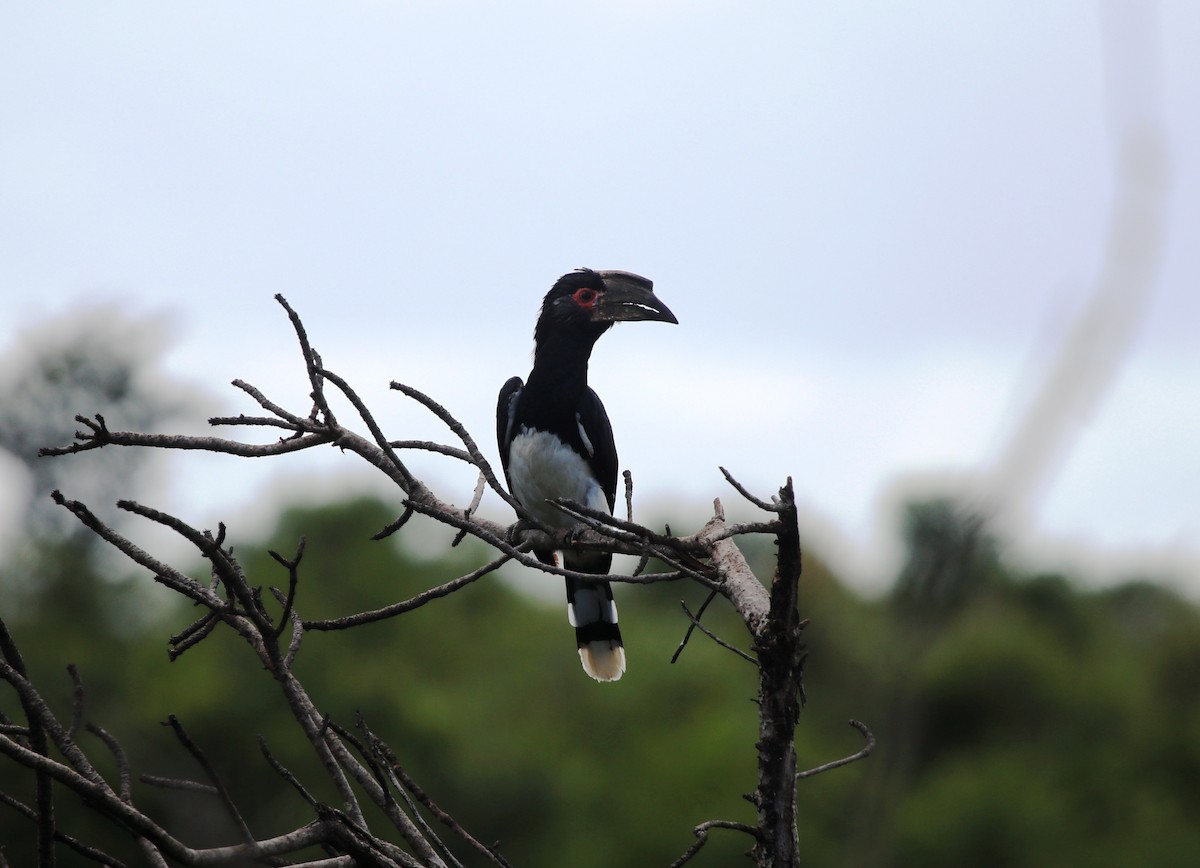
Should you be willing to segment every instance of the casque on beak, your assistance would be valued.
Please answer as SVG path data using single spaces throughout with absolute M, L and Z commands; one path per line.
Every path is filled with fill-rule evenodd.
M 593 310 L 592 319 L 596 321 L 614 322 L 619 321 L 659 321 L 678 324 L 678 320 L 670 310 L 652 291 L 653 283 L 648 279 L 625 271 L 599 271 L 598 274 L 604 282 L 605 288 Z

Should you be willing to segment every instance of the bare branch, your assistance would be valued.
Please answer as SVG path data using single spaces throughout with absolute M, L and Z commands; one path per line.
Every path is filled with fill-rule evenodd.
M 39 744 L 40 738 L 48 737 L 71 765 L 76 773 L 91 783 L 111 793 L 111 789 L 57 719 L 44 700 L 25 676 L 7 662 L 0 662 L 0 679 L 8 682 L 15 690 L 21 702 L 30 726 L 30 743 L 33 750 L 42 756 L 48 756 L 48 745 Z M 32 769 L 45 768 L 42 764 L 31 765 L 25 764 Z M 38 729 L 44 732 L 44 736 L 38 737 Z
M 702 632 L 720 645 L 732 651 L 757 666 L 757 661 L 752 657 L 744 652 L 720 639 L 700 623 L 700 619 L 708 606 L 716 596 L 719 591 L 713 590 L 709 594 L 694 616 L 687 606 L 685 601 L 681 600 L 680 604 L 690 621 L 689 627 L 679 645 L 669 661 L 674 664 L 681 654 L 695 629 L 699 628 Z
M 757 497 L 751 493 L 739 482 L 735 479 L 725 467 L 719 467 L 719 469 L 727 481 L 745 498 L 759 508 L 765 511 L 772 512 L 781 512 L 783 509 L 779 503 L 769 503 Z
M 763 585 L 753 573 L 737 545 L 731 539 L 725 538 L 714 543 L 712 549 L 712 563 L 716 570 L 722 593 L 729 599 L 752 634 L 757 636 L 761 633 L 769 615 L 769 596 Z
M 858 751 L 850 755 L 795 774 L 797 780 L 814 776 L 849 764 L 864 758 L 871 754 L 876 744 L 876 738 L 866 725 L 856 719 L 851 719 L 848 724 L 859 731 L 866 740 L 866 744 Z
M 768 617 L 755 637 L 754 649 L 759 662 L 759 778 L 754 798 L 761 837 L 752 852 L 759 868 L 796 865 L 799 846 L 796 819 L 796 764 L 794 735 L 799 716 L 804 656 L 803 627 L 797 604 L 801 566 L 801 553 L 792 481 L 790 477 L 779 493 L 781 529 L 777 536 L 777 570 L 771 585 Z
M 122 446 L 204 451 L 247 457 L 262 457 L 289 453 L 331 442 L 332 438 L 327 434 L 308 434 L 267 444 L 249 444 L 217 437 L 193 435 L 175 435 L 129 432 L 111 432 L 105 431 L 101 437 L 77 431 L 78 442 L 65 447 L 44 447 L 39 450 L 39 456 L 46 457 L 66 455 L 110 445 Z
M 605 543 L 606 535 L 591 537 L 586 534 L 574 535 L 566 531 L 553 535 L 540 531 L 523 531 L 520 547 L 515 546 L 507 541 L 502 527 L 478 518 L 466 518 L 459 511 L 411 500 L 405 503 L 415 511 L 453 527 L 467 529 L 469 533 L 523 565 L 549 574 L 586 581 L 595 581 L 595 575 L 544 564 L 526 553 L 527 549 L 541 550 L 562 548 L 567 545 L 566 536 L 572 536 L 573 544 L 629 554 L 637 554 L 640 548 L 620 543 Z M 610 574 L 605 577 L 606 581 L 642 584 L 679 580 L 689 576 L 681 571 L 643 576 L 626 576 Z
M 68 500 L 56 489 L 52 494 L 52 499 L 76 516 L 84 525 L 135 562 L 155 573 L 155 580 L 193 600 L 211 608 L 220 607 L 220 601 L 209 591 L 181 572 L 159 561 L 102 522 L 82 503 Z
M 462 838 L 476 850 L 503 868 L 510 868 L 509 864 L 495 848 L 484 844 L 472 836 L 452 817 L 438 806 L 407 774 L 400 765 L 392 748 L 374 735 L 368 728 L 360 715 L 359 724 L 373 749 L 387 765 L 400 787 L 412 793 L 413 797 L 430 811 L 437 820 L 445 825 Z
M 261 753 L 273 770 L 285 781 L 315 810 L 319 809 L 320 805 L 318 801 L 307 789 L 299 779 L 278 760 L 270 750 L 264 737 L 260 735 L 258 739 Z
M 411 495 L 419 495 L 426 487 L 415 478 L 396 454 L 392 447 L 363 401 L 344 379 L 322 367 L 320 371 L 321 375 L 332 381 L 352 404 L 367 425 L 377 447 L 400 475 L 403 482 L 402 487 L 405 492 Z
M 295 608 L 289 608 L 291 596 L 285 595 L 278 588 L 271 586 L 270 591 L 279 603 L 285 607 L 285 616 L 292 624 L 292 636 L 286 653 L 284 657 L 284 664 L 290 670 L 297 655 L 304 635 L 304 627 L 303 622 Z M 285 621 L 281 618 L 281 630 Z
M 148 785 L 163 789 L 198 793 L 208 795 L 217 795 L 217 788 L 209 784 L 183 779 L 176 779 L 146 774 L 141 774 L 138 779 Z
M 286 420 L 270 417 L 252 417 L 242 414 L 237 416 L 227 417 L 210 417 L 208 421 L 210 425 L 217 426 L 274 427 L 294 431 L 296 426 Z
M 758 841 L 761 837 L 758 829 L 743 823 L 728 821 L 715 820 L 703 822 L 694 828 L 693 833 L 697 839 L 681 856 L 671 864 L 668 868 L 680 868 L 692 859 L 707 842 L 709 831 L 715 828 L 730 829 L 743 832 L 750 835 Z
M 168 641 L 172 646 L 168 653 L 169 660 L 173 662 L 189 649 L 197 644 L 209 635 L 220 621 L 215 612 L 210 611 L 183 631 L 170 637 Z
M 49 756 L 48 734 L 43 716 L 48 710 L 27 680 L 27 672 L 24 661 L 16 643 L 3 620 L 0 618 L 0 654 L 4 661 L 0 665 L 0 676 L 9 681 L 17 692 L 27 723 L 26 733 L 29 747 L 41 756 Z M 53 843 L 57 834 L 53 792 L 49 776 L 39 768 L 35 773 L 38 834 L 38 859 L 40 868 L 53 868 L 55 862 Z M 66 742 L 70 742 L 71 737 L 64 734 Z
M 428 451 L 454 458 L 475 466 L 475 462 L 470 453 L 465 450 L 431 441 L 409 440 L 393 440 L 388 443 L 394 449 L 403 449 Z
M 407 505 L 401 515 L 393 522 L 372 536 L 371 539 L 375 541 L 380 541 L 395 533 L 404 526 L 414 513 L 413 507 Z
M 734 653 L 738 656 L 752 664 L 757 666 L 757 662 L 755 658 L 740 649 L 721 639 L 703 625 L 701 624 L 697 615 L 693 615 L 685 604 L 682 605 L 685 612 L 694 626 L 720 646 Z
M 400 783 L 392 769 L 384 767 L 388 765 L 374 745 L 366 746 L 353 734 L 332 722 L 331 726 L 343 740 L 351 744 L 367 764 L 383 792 L 385 800 L 383 807 L 387 811 L 409 818 L 432 849 L 452 868 L 464 868 L 420 813 L 410 794 Z M 356 725 L 373 743 L 378 741 L 370 732 L 361 713 L 356 715 Z M 408 810 L 407 814 L 403 812 L 392 795 L 393 790 L 403 798 Z
M 127 755 L 117 739 L 97 725 L 89 722 L 85 726 L 88 732 L 100 739 L 110 751 L 118 767 L 119 787 L 118 793 L 121 799 L 128 804 L 132 804 L 132 796 L 130 768 Z
M 299 316 L 288 303 L 282 294 L 276 294 L 275 299 L 286 311 L 295 331 L 299 342 L 312 389 L 311 396 L 315 404 L 312 417 L 315 421 L 318 408 L 326 423 L 330 427 L 337 425 L 336 420 L 325 399 L 321 377 L 321 364 L 319 356 L 311 346 L 304 326 Z
M 465 427 L 441 405 L 420 391 L 397 381 L 392 381 L 390 387 L 419 402 L 432 412 L 460 438 L 475 465 L 485 477 L 490 485 L 502 499 L 517 511 L 519 515 L 523 515 L 524 511 L 520 504 L 500 484 L 488 462 Z
M 210 784 L 210 791 L 215 794 L 241 834 L 243 841 L 251 843 L 255 840 L 253 835 L 227 789 L 199 746 L 193 741 L 175 715 L 171 714 L 162 725 L 170 727 L 180 743 L 202 769 Z
M 453 592 L 474 582 L 497 569 L 505 563 L 512 559 L 512 555 L 504 554 L 487 564 L 465 575 L 436 587 L 427 590 L 409 599 L 375 610 L 333 619 L 303 621 L 303 627 L 307 630 L 329 631 L 345 629 L 390 618 L 421 607 L 432 600 L 444 597 Z
M 71 836 L 55 831 L 54 840 L 67 846 L 84 858 L 110 868 L 128 868 L 124 863 L 112 856 L 100 850 L 85 844 Z M 0 791 L 0 803 L 7 805 L 20 815 L 35 823 L 39 823 L 39 813 L 32 808 Z
M 690 537 L 654 531 L 634 522 L 632 474 L 625 470 L 625 518 L 562 499 L 552 503 L 571 520 L 566 530 L 540 524 L 509 494 L 464 426 L 441 405 L 417 389 L 394 381 L 390 386 L 428 409 L 458 437 L 464 448 L 421 440 L 389 440 L 353 387 L 324 365 L 298 315 L 281 294 L 276 296 L 296 331 L 314 402 L 306 417 L 285 410 L 243 380 L 232 381 L 267 413 L 211 418 L 211 425 L 260 427 L 289 433 L 273 443 L 251 444 L 223 438 L 110 432 L 103 416 L 76 417 L 82 427 L 69 446 L 43 449 L 43 455 L 64 455 L 110 445 L 195 450 L 258 458 L 331 443 L 368 461 L 405 492 L 402 515 L 374 536 L 379 540 L 399 530 L 417 512 L 455 530 L 454 545 L 470 534 L 495 550 L 495 558 L 471 572 L 380 609 L 329 619 L 302 619 L 296 610 L 303 539 L 290 561 L 272 550 L 271 556 L 289 572 L 287 590 L 266 586 L 283 611 L 276 617 L 225 542 L 223 524 L 215 535 L 133 501 L 119 501 L 118 507 L 172 529 L 210 562 L 212 583 L 207 587 L 157 560 L 96 518 L 87 507 L 55 492 L 53 498 L 101 538 L 154 574 L 155 580 L 205 608 L 204 614 L 171 639 L 171 660 L 207 637 L 223 621 L 245 639 L 277 684 L 288 707 L 342 801 L 334 808 L 312 795 L 321 790 L 289 772 L 261 742 L 267 762 L 310 804 L 316 820 L 283 836 L 257 842 L 224 787 L 174 718 L 168 722 L 212 783 L 143 776 L 152 785 L 215 794 L 236 822 L 243 842 L 233 847 L 190 850 L 132 805 L 129 767 L 119 743 L 97 726 L 87 725 L 112 750 L 121 777 L 117 792 L 104 780 L 73 740 L 84 719 L 82 685 L 74 668 L 75 699 L 69 728 L 58 722 L 31 684 L 0 623 L 0 678 L 11 684 L 21 700 L 28 726 L 20 726 L 0 717 L 0 752 L 35 772 L 39 782 L 38 820 L 44 842 L 56 841 L 50 781 L 69 789 L 89 806 L 136 836 L 150 864 L 218 865 L 236 860 L 271 861 L 319 842 L 327 856 L 307 863 L 316 866 L 380 865 L 431 868 L 461 865 L 422 814 L 426 811 L 495 865 L 508 866 L 496 850 L 475 840 L 406 775 L 394 752 L 359 721 L 367 746 L 321 712 L 291 669 L 305 630 L 341 630 L 398 616 L 468 586 L 511 560 L 548 574 L 590 581 L 596 576 L 541 563 L 532 553 L 576 548 L 634 555 L 640 559 L 632 576 L 610 575 L 608 581 L 642 584 L 691 578 L 711 590 L 696 614 L 681 602 L 690 624 L 671 661 L 676 661 L 696 629 L 759 667 L 759 782 L 751 800 L 758 810 L 757 825 L 713 820 L 695 827 L 696 842 L 673 864 L 681 867 L 700 851 L 714 827 L 742 831 L 754 837 L 753 855 L 760 868 L 796 865 L 795 781 L 863 758 L 874 748 L 874 736 L 853 720 L 868 744 L 852 756 L 796 773 L 794 731 L 803 700 L 804 626 L 796 605 L 801 557 L 791 479 L 771 502 L 755 497 L 723 467 L 722 476 L 748 501 L 768 513 L 767 520 L 729 523 L 719 499 L 713 501 L 713 518 Z M 473 465 L 480 475 L 465 510 L 439 499 L 397 456 L 404 449 L 426 451 Z M 720 639 L 700 621 L 718 592 L 729 600 L 753 637 L 753 656 Z M 778 546 L 777 571 L 768 589 L 755 575 L 734 540 L 744 534 L 772 534 Z M 360 801 L 365 797 L 382 811 L 415 856 L 369 831 Z M 476 514 L 489 487 L 516 511 L 518 522 L 509 528 Z M 339 425 L 325 396 L 331 382 L 354 408 L 368 436 Z M 668 565 L 670 572 L 644 575 L 651 558 Z M 280 644 L 290 622 L 292 629 L 287 649 Z M 64 760 L 49 757 L 51 742 Z
M 464 518 L 468 520 L 481 503 L 485 490 L 486 479 L 482 471 L 479 475 L 472 499 L 470 504 L 464 512 Z M 457 547 L 466 536 L 467 530 L 460 530 L 451 543 L 452 548 Z
M 312 421 L 291 413 L 268 399 L 254 386 L 240 379 L 234 379 L 231 384 L 253 398 L 262 407 L 280 419 L 289 423 L 293 430 L 298 432 L 312 429 Z
M 67 670 L 71 678 L 73 686 L 72 715 L 68 731 L 69 736 L 74 740 L 82 723 L 84 715 L 84 691 L 81 677 L 75 664 L 68 664 Z
M 279 624 L 274 633 L 276 639 L 280 636 L 291 618 L 298 581 L 298 569 L 306 544 L 306 537 L 301 537 L 295 554 L 291 560 L 287 560 L 273 550 L 268 552 L 271 557 L 287 569 L 289 576 L 289 588 Z

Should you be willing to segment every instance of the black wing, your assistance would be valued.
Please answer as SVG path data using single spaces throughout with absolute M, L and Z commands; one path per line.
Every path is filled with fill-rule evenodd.
M 523 385 L 522 378 L 514 376 L 506 382 L 499 393 L 497 409 L 497 440 L 501 463 L 510 492 L 512 488 L 508 475 L 509 453 L 509 448 L 515 436 L 514 421 L 518 399 Z
M 594 390 L 588 388 L 581 399 L 577 416 L 578 428 L 587 462 L 594 476 L 604 490 L 611 513 L 615 506 L 618 471 L 618 458 L 611 425 L 603 404 Z

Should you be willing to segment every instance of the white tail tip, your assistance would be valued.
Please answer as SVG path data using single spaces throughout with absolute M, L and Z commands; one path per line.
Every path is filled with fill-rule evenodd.
M 602 640 L 586 643 L 578 648 L 583 668 L 587 675 L 600 682 L 610 682 L 619 680 L 625 671 L 626 665 L 624 647 L 618 642 Z

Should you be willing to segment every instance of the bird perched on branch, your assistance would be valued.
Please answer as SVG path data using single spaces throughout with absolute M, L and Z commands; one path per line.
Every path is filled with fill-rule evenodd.
M 547 501 L 561 497 L 612 514 L 616 497 L 618 460 L 610 421 L 598 396 L 587 384 L 588 364 L 594 343 L 616 322 L 646 320 L 678 323 L 673 313 L 653 294 L 651 280 L 628 272 L 581 269 L 561 277 L 544 298 L 535 330 L 534 362 L 526 384 L 518 376 L 507 380 L 500 393 L 497 410 L 497 436 L 502 464 L 511 495 L 536 519 L 550 528 L 572 528 L 576 522 Z M 579 654 L 586 673 L 598 681 L 616 681 L 625 670 L 625 656 L 610 584 L 599 577 L 595 581 L 566 579 L 569 621 L 575 628 Z M 603 551 L 534 552 L 541 562 L 601 576 L 609 572 L 612 555 Z

